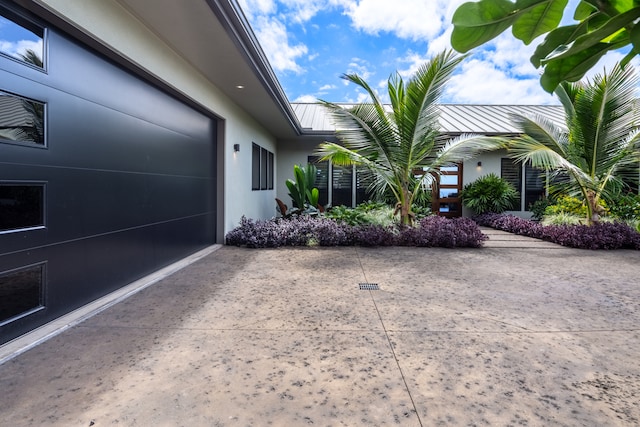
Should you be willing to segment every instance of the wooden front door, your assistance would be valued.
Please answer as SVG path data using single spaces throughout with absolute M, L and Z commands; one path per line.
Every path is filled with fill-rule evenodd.
M 433 188 L 432 203 L 432 210 L 437 215 L 448 217 L 460 217 L 462 214 L 462 205 L 460 197 L 460 193 L 462 189 L 462 174 L 463 168 L 461 163 L 454 166 L 445 167 L 441 168 L 441 174 Z

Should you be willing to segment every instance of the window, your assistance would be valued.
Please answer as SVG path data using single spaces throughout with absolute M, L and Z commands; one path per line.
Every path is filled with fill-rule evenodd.
M 315 156 L 308 156 L 308 162 L 316 166 L 317 170 L 315 186 L 319 191 L 319 204 L 325 206 L 331 202 L 331 206 L 336 206 L 343 205 L 351 207 L 374 198 L 369 188 L 373 175 L 365 167 L 342 167 L 333 165 L 326 161 L 319 162 L 319 157 Z
M 44 69 L 44 29 L 12 12 L 0 7 L 0 55 L 4 56 L 40 69 Z
M 267 177 L 267 189 L 273 190 L 274 186 L 274 155 L 272 152 L 268 152 L 268 161 L 267 166 L 268 164 Z
M 44 226 L 44 184 L 32 184 L 0 183 L 0 232 L 13 231 L 17 231 Z
M 0 91 L 0 140 L 45 146 L 45 107 L 44 103 Z
M 308 163 L 315 165 L 317 169 L 315 182 L 314 186 L 319 189 L 319 198 L 318 202 L 320 205 L 325 206 L 328 204 L 329 174 L 329 162 L 325 161 L 319 162 L 319 157 L 315 156 L 308 156 Z
M 338 206 L 343 205 L 346 206 L 351 207 L 353 202 L 353 167 L 345 167 L 333 165 L 332 170 L 332 195 L 331 206 Z
M 544 171 L 535 168 L 528 164 L 522 165 L 509 158 L 503 158 L 501 161 L 501 177 L 515 186 L 515 188 L 519 191 L 520 195 L 514 207 L 515 210 L 529 210 L 531 204 L 543 197 L 545 194 L 545 175 Z M 524 195 L 524 204 L 521 196 Z
M 44 298 L 43 294 L 45 271 L 45 264 L 40 264 L 11 271 L 0 273 L 0 325 L 1 325 L 19 316 L 28 314 L 44 306 Z
M 356 205 L 360 204 L 373 199 L 373 196 L 370 191 L 370 186 L 374 180 L 374 176 L 367 167 L 359 166 L 356 169 L 356 184 L 355 188 L 356 196 Z
M 274 154 L 262 147 L 254 143 L 252 145 L 252 190 L 270 190 L 274 188 Z

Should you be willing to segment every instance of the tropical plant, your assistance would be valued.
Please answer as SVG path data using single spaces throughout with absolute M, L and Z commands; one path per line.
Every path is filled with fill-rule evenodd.
M 572 196 L 564 195 L 559 195 L 554 198 L 554 203 L 549 204 L 544 211 L 544 216 L 547 216 L 561 214 L 566 214 L 584 218 L 587 214 L 587 207 L 584 201 Z M 600 209 L 601 212 L 606 212 L 608 208 L 606 203 L 604 200 L 600 199 L 597 204 L 603 209 Z
M 317 169 L 315 165 L 308 164 L 304 167 L 298 165 L 294 165 L 294 176 L 295 180 L 289 179 L 285 182 L 294 206 L 301 212 L 309 211 L 318 212 L 319 190 L 314 187 Z
M 545 226 L 550 225 L 580 225 L 583 221 L 583 217 L 571 213 L 563 212 L 553 214 L 545 215 L 540 223 Z
M 531 59 L 534 66 L 545 68 L 541 78 L 541 86 L 550 93 L 563 81 L 579 81 L 608 51 L 621 49 L 631 45 L 631 49 L 622 62 L 626 64 L 640 52 L 640 26 L 636 27 L 640 13 L 637 1 L 623 0 L 584 0 L 577 3 L 573 15 L 576 24 L 559 26 L 568 4 L 568 0 L 481 0 L 476 2 L 467 2 L 458 7 L 451 20 L 454 26 L 451 38 L 452 47 L 462 53 L 486 43 L 511 27 L 513 35 L 527 45 L 542 34 L 547 34 L 543 42 L 538 45 Z
M 639 79 L 633 68 L 616 65 L 609 74 L 596 75 L 593 80 L 585 83 L 562 83 L 556 91 L 564 107 L 566 118 L 566 128 L 540 117 L 511 116 L 512 122 L 521 130 L 522 135 L 511 140 L 509 144 L 509 155 L 519 161 L 530 162 L 533 166 L 550 171 L 551 193 L 563 193 L 578 197 L 587 203 L 586 224 L 597 222 L 602 211 L 599 202 L 601 198 L 610 199 L 628 184 L 637 185 L 640 154 L 639 110 L 635 109 L 635 94 Z
M 610 212 L 613 217 L 626 221 L 633 220 L 640 220 L 640 195 L 630 193 L 628 194 L 622 194 L 615 197 L 609 206 Z
M 519 197 L 519 193 L 511 183 L 497 176 L 496 174 L 490 173 L 479 178 L 475 181 L 466 185 L 463 189 L 460 195 L 463 204 L 477 214 L 487 213 L 488 212 L 500 213 L 514 208 Z
M 350 225 L 359 225 L 368 223 L 365 216 L 364 212 L 348 207 L 341 205 L 335 206 L 328 209 L 324 216 L 333 220 L 340 223 L 344 223 Z
M 477 223 L 482 226 L 487 226 L 512 233 L 545 240 L 565 246 L 584 249 L 619 249 L 624 248 L 640 250 L 640 234 L 627 224 L 620 222 L 604 222 L 593 226 L 577 225 L 545 225 L 511 215 L 503 214 L 487 213 L 474 218 Z
M 545 197 L 540 199 L 539 199 L 529 205 L 529 210 L 531 213 L 531 218 L 536 221 L 541 221 L 545 213 L 545 209 L 549 206 L 554 204 L 554 198 L 550 197 Z
M 238 226 L 225 235 L 226 244 L 254 248 L 290 246 L 346 246 L 350 245 L 373 246 L 389 246 L 393 245 L 431 247 L 480 247 L 487 236 L 483 234 L 476 223 L 468 218 L 456 218 L 452 219 L 435 216 L 428 217 L 420 221 L 417 227 L 384 226 L 371 224 L 351 225 L 337 222 L 327 218 L 301 215 L 286 220 L 279 218 L 254 221 L 243 216 Z
M 427 189 L 441 167 L 454 164 L 472 157 L 482 150 L 496 149 L 500 146 L 497 140 L 482 136 L 463 135 L 450 141 L 439 134 L 439 110 L 436 104 L 448 79 L 463 58 L 445 50 L 421 66 L 411 78 L 405 83 L 398 72 L 388 79 L 388 93 L 391 103 L 388 110 L 373 89 L 357 74 L 345 74 L 342 78 L 361 87 L 369 96 L 372 102 L 358 104 L 349 109 L 330 102 L 320 101 L 332 114 L 337 130 L 337 136 L 342 144 L 327 142 L 321 144 L 317 151 L 323 160 L 329 160 L 338 165 L 361 165 L 370 175 L 369 190 L 382 200 L 385 191 L 391 191 L 394 196 L 401 224 L 412 225 L 414 215 L 410 208 L 419 194 Z
M 324 216 L 333 220 L 351 225 L 363 225 L 367 224 L 371 225 L 390 226 L 393 224 L 393 207 L 381 202 L 375 202 L 370 201 L 359 204 L 354 208 L 343 206 L 336 206 L 328 209 Z

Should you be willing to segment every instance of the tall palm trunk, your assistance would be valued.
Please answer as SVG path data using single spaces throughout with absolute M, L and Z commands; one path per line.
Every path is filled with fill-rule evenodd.
M 586 203 L 587 209 L 587 224 L 590 225 L 596 224 L 600 222 L 600 214 L 604 213 L 604 209 L 599 205 L 599 198 L 593 190 L 587 190 L 585 196 Z

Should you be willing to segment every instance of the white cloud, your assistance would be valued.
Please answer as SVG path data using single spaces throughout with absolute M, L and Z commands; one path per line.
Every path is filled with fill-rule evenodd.
M 299 96 L 292 102 L 301 103 L 314 103 L 318 101 L 317 97 L 313 95 L 307 94 Z
M 258 17 L 255 26 L 256 33 L 261 45 L 267 56 L 272 67 L 277 71 L 292 71 L 300 74 L 303 70 L 296 61 L 296 59 L 307 54 L 308 50 L 307 46 L 303 44 L 291 45 L 288 36 L 287 30 L 284 24 L 275 18 Z
M 0 40 L 0 51 L 4 52 L 9 55 L 18 58 L 28 50 L 32 50 L 42 56 L 41 52 L 43 52 L 43 45 L 42 40 L 35 41 L 33 40 L 24 40 L 14 41 Z
M 391 1 L 386 0 L 359 0 L 348 5 L 345 12 L 351 18 L 354 27 L 369 34 L 377 34 L 381 32 L 393 33 L 401 38 L 416 40 L 427 40 L 436 36 L 449 24 L 444 18 L 447 11 L 450 7 L 450 0 L 432 0 L 428 1 L 418 0 Z
M 326 84 L 319 88 L 319 91 L 323 91 L 332 90 L 337 88 L 337 86 L 332 84 Z
M 601 75 L 606 71 L 608 73 L 614 68 L 615 64 L 623 60 L 626 54 L 621 52 L 608 52 L 599 62 L 586 73 L 585 77 L 592 80 L 595 75 Z M 640 60 L 637 55 L 630 63 L 636 70 L 636 72 L 640 72 Z
M 361 92 L 356 92 L 355 94 L 355 98 L 347 94 L 341 102 L 352 104 L 366 103 L 370 103 L 371 99 L 367 93 Z
M 489 62 L 476 59 L 472 59 L 462 62 L 460 72 L 452 77 L 445 88 L 443 102 L 450 102 L 474 104 L 558 104 L 557 99 L 542 90 L 537 77 L 525 78 L 510 76 Z
M 368 81 L 370 77 L 374 74 L 370 69 L 370 64 L 366 60 L 359 58 L 352 58 L 350 63 L 348 65 L 347 70 L 345 74 L 356 74 L 366 81 Z
M 276 12 L 277 8 L 276 1 L 274 0 L 238 0 L 242 10 L 249 20 L 251 21 L 258 16 L 272 14 Z

